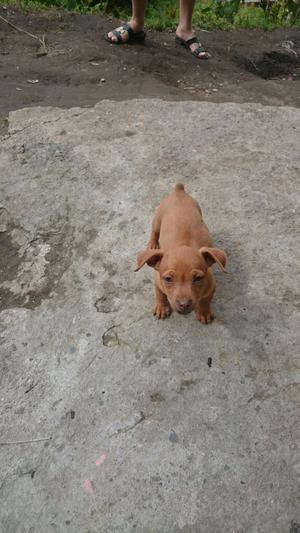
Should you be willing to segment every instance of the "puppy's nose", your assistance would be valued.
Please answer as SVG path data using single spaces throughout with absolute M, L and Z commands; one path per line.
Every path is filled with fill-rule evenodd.
M 180 312 L 187 312 L 191 310 L 192 306 L 192 300 L 191 300 L 187 298 L 179 298 L 181 299 L 177 299 L 176 302 L 178 308 Z

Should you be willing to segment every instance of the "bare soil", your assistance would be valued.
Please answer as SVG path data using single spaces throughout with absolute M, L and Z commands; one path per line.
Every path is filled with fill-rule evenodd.
M 210 61 L 199 61 L 186 50 L 174 44 L 174 33 L 149 31 L 144 45 L 111 45 L 104 38 L 106 32 L 120 22 L 93 15 L 80 15 L 53 10 L 41 13 L 26 13 L 16 9 L 0 8 L 0 14 L 17 26 L 39 36 L 46 35 L 48 54 L 41 57 L 37 55 L 39 43 L 31 37 L 16 31 L 0 20 L 0 63 L 1 71 L 0 132 L 6 132 L 8 111 L 27 106 L 46 105 L 66 107 L 94 105 L 97 101 L 107 98 L 121 100 L 139 97 L 157 97 L 172 100 L 203 100 L 219 102 L 258 102 L 269 105 L 288 105 L 298 107 L 300 103 L 300 29 L 278 29 L 272 32 L 248 31 L 225 32 L 221 31 L 199 32 L 201 41 L 212 55 Z

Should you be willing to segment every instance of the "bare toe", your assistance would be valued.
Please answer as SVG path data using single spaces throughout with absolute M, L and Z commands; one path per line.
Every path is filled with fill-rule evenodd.
M 117 42 L 115 41 L 117 40 L 115 34 L 114 36 L 113 32 L 109 32 L 108 35 L 109 40 L 113 42 Z

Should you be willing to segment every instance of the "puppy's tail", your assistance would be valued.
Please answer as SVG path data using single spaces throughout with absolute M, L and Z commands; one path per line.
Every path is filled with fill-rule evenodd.
M 174 192 L 184 192 L 185 190 L 184 185 L 181 183 L 177 183 L 174 190 L 176 191 Z

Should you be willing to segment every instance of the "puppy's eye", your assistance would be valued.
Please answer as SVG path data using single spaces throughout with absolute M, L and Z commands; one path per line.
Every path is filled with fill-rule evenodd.
M 172 283 L 173 279 L 171 276 L 166 276 L 165 278 L 164 276 L 164 281 L 168 284 Z
M 194 276 L 193 281 L 193 283 L 199 283 L 203 280 L 203 276 L 197 275 L 199 276 Z

